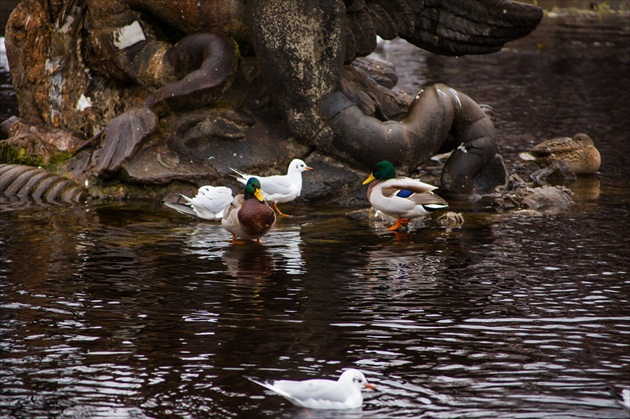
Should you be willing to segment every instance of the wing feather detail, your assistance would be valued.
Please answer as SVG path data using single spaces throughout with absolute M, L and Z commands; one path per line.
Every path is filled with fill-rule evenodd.
M 398 36 L 419 47 L 436 54 L 454 56 L 476 54 L 486 54 L 498 51 L 508 42 L 518 39 L 531 33 L 539 24 L 543 16 L 543 11 L 539 7 L 508 0 L 426 0 L 422 1 L 406 0 L 345 0 L 348 19 L 348 29 L 346 33 L 348 49 L 345 61 L 350 62 L 354 57 L 367 55 L 375 49 L 377 35 L 384 39 L 392 39 Z

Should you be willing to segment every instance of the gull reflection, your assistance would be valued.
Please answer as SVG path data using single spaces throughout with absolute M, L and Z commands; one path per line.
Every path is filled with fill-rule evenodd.
M 230 239 L 230 235 L 221 227 L 220 223 L 214 223 L 200 222 L 190 226 L 183 227 L 178 231 L 187 237 L 185 240 L 186 246 L 183 250 L 184 253 L 195 255 L 203 259 L 210 259 L 221 258 Z
M 303 244 L 301 234 L 301 227 L 297 224 L 291 224 L 289 225 L 279 225 L 268 235 L 267 240 L 264 244 L 280 263 L 288 274 L 305 274 L 305 263 L 303 257 Z

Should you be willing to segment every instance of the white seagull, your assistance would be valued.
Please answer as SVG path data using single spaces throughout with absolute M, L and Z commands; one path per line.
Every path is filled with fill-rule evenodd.
M 286 175 L 261 176 L 244 173 L 232 168 L 229 169 L 237 174 L 236 178 L 240 183 L 245 184 L 250 177 L 254 177 L 258 178 L 262 186 L 262 194 L 266 201 L 282 216 L 287 216 L 277 208 L 277 203 L 283 203 L 292 201 L 300 195 L 302 187 L 302 172 L 312 170 L 314 170 L 299 159 L 293 159 L 289 165 Z
M 336 381 L 325 379 L 311 379 L 303 381 L 281 380 L 270 382 L 261 382 L 249 377 L 248 379 L 284 397 L 295 405 L 312 409 L 353 409 L 361 407 L 363 403 L 362 388 L 376 389 L 374 385 L 368 383 L 363 373 L 355 369 L 346 369 Z
M 179 195 L 186 200 L 186 204 L 172 203 L 164 201 L 164 205 L 177 211 L 183 214 L 195 216 L 207 220 L 221 220 L 224 214 L 224 210 L 229 206 L 233 199 L 232 192 L 230 188 L 223 186 L 207 186 L 200 187 L 197 194 L 194 198 L 190 198 L 182 194 Z

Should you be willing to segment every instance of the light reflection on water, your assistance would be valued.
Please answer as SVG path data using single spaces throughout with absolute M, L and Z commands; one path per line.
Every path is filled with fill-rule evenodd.
M 54 215 L 39 206 L 1 213 L 3 297 L 3 408 L 17 416 L 47 412 L 54 415 L 108 417 L 190 415 L 266 412 L 271 416 L 301 417 L 303 412 L 250 386 L 241 376 L 286 377 L 333 376 L 349 364 L 363 369 L 379 391 L 367 394 L 363 413 L 347 412 L 338 417 L 401 417 L 506 416 L 572 413 L 578 416 L 624 417 L 607 387 L 623 385 L 628 366 L 628 285 L 626 265 L 627 250 L 594 255 L 591 249 L 609 245 L 579 232 L 586 216 L 579 211 L 531 218 L 508 214 L 464 214 L 471 222 L 450 232 L 431 224 L 407 242 L 396 243 L 391 234 L 370 228 L 370 221 L 345 218 L 339 209 L 296 207 L 297 217 L 286 220 L 259 245 L 231 246 L 228 234 L 216 225 L 190 220 L 151 203 L 58 208 Z M 611 232 L 608 242 L 623 240 L 623 232 Z
M 540 137 L 585 131 L 593 136 L 605 160 L 600 173 L 571 185 L 577 204 L 536 216 L 495 211 L 454 202 L 452 208 L 464 214 L 464 226 L 448 230 L 431 223 L 399 243 L 383 228 L 387 225 L 345 215 L 353 209 L 297 205 L 260 244 L 231 246 L 229 234 L 216 225 L 187 218 L 151 202 L 44 207 L 23 202 L 0 202 L 0 365 L 0 416 L 123 417 L 376 417 L 628 417 L 610 391 L 630 386 L 629 242 L 627 237 L 630 206 L 627 157 L 630 122 L 619 110 L 628 104 L 628 96 L 611 92 L 628 90 L 628 51 L 581 42 L 566 49 L 555 44 L 547 49 L 560 52 L 556 59 L 520 43 L 501 55 L 455 59 L 467 69 L 423 55 L 401 66 L 404 75 L 424 74 L 429 83 L 444 81 L 495 107 L 500 117 L 501 149 L 509 165 L 514 159 L 514 151 Z M 362 412 L 305 412 L 247 382 L 242 375 L 270 378 L 334 377 L 351 365 L 362 369 L 379 390 L 366 393 Z M 581 85 L 581 93 L 574 93 L 572 83 Z

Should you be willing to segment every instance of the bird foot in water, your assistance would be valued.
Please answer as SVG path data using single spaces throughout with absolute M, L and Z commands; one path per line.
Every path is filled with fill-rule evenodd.
M 390 231 L 395 231 L 399 230 L 403 227 L 407 232 L 409 229 L 409 224 L 411 220 L 410 219 L 398 217 L 395 224 L 387 229 Z

